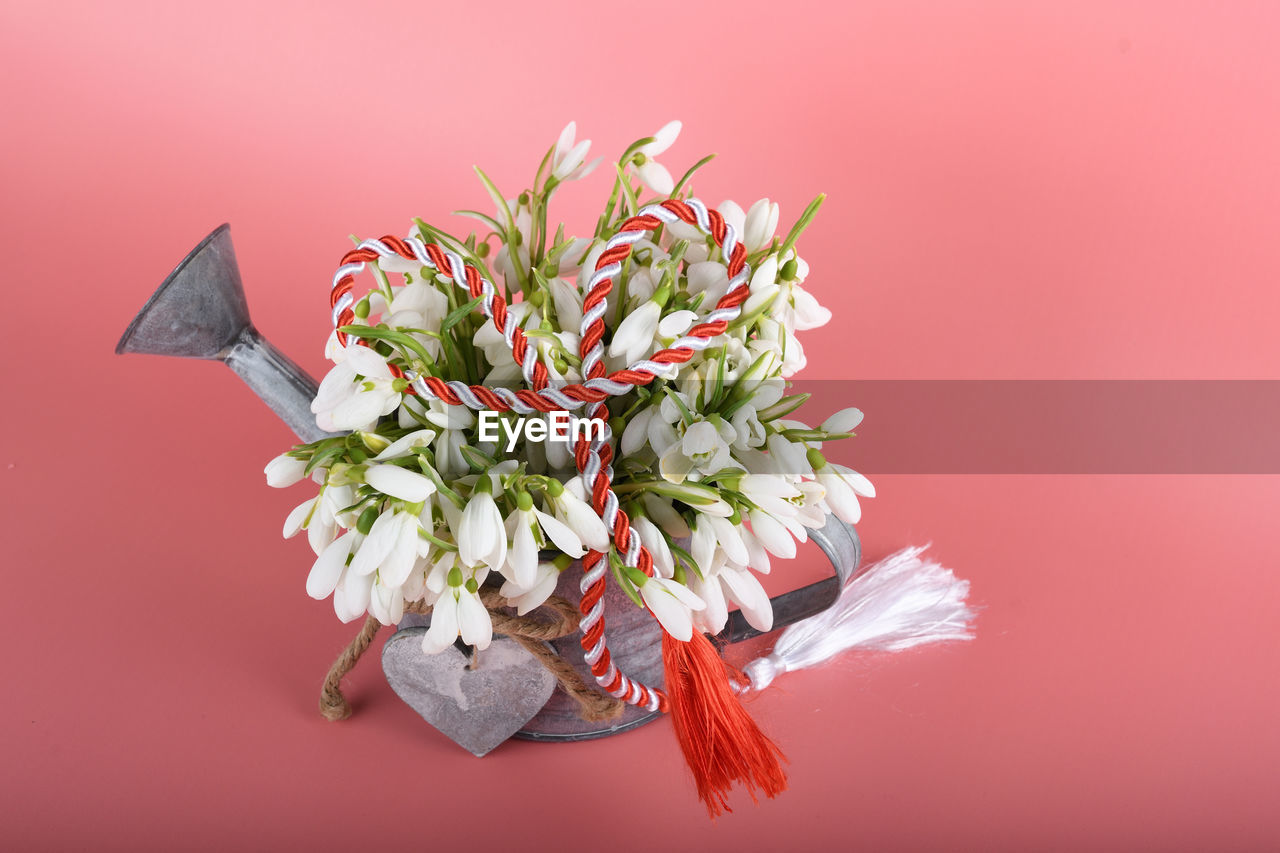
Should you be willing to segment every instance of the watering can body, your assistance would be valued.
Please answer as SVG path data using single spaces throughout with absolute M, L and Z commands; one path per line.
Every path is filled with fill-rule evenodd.
M 206 237 L 175 268 L 132 321 L 116 347 L 116 353 L 140 353 L 222 361 L 306 443 L 332 435 L 318 427 L 310 408 L 318 383 L 268 341 L 252 325 L 228 225 L 222 225 Z M 832 516 L 824 528 L 809 533 L 833 565 L 833 576 L 773 598 L 774 630 L 821 612 L 835 602 L 845 582 L 855 575 L 860 562 L 860 545 L 855 529 Z M 662 685 L 661 628 L 645 611 L 634 606 L 621 591 L 611 586 L 605 598 L 605 617 L 609 630 L 611 652 L 619 667 L 646 684 Z M 580 720 L 575 703 L 558 690 L 541 710 L 516 736 L 534 740 L 567 741 L 601 737 L 632 729 L 659 715 L 630 706 L 621 718 L 605 724 Z M 592 680 L 576 636 L 551 641 L 557 652 Z M 736 611 L 716 640 L 732 643 L 760 634 Z M 564 571 L 556 594 L 576 603 L 581 597 L 577 584 L 581 572 Z M 409 614 L 400 625 L 400 631 L 420 631 L 430 617 Z

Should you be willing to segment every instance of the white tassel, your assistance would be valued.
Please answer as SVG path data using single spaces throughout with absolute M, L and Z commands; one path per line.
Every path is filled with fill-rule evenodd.
M 900 651 L 923 643 L 973 639 L 971 623 L 975 615 L 965 602 L 970 585 L 936 562 L 919 558 L 928 546 L 907 548 L 869 567 L 846 584 L 836 602 L 825 611 L 788 627 L 780 636 L 771 654 L 749 663 L 743 671 L 750 681 L 749 690 L 763 690 L 781 673 L 816 666 L 849 649 Z

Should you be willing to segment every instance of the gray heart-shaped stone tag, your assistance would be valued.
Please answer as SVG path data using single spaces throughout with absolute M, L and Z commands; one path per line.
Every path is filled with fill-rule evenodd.
M 410 627 L 399 630 L 383 647 L 382 662 L 384 673 L 393 690 L 430 724 L 476 756 L 483 756 L 513 735 L 540 711 L 555 690 L 556 678 L 514 639 L 496 636 L 488 648 L 479 653 L 477 669 L 469 669 L 467 657 L 456 648 L 450 647 L 437 654 L 425 654 L 420 647 L 425 628 Z

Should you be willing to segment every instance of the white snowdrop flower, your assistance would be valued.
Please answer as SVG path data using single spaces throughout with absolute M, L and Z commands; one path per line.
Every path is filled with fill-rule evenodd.
M 667 196 L 674 190 L 674 180 L 669 171 L 663 165 L 652 159 L 646 159 L 643 163 L 636 167 L 636 175 L 644 185 L 660 196 Z
M 448 576 L 457 563 L 458 553 L 454 551 L 441 550 L 438 554 L 434 554 L 425 578 L 425 586 L 428 591 L 436 595 L 442 594 L 448 585 Z
M 727 600 L 739 605 L 749 624 L 758 630 L 767 632 L 772 629 L 773 613 L 767 594 L 752 573 L 745 567 L 752 558 L 750 553 L 760 549 L 753 536 L 750 548 L 746 544 L 746 538 L 724 519 L 699 516 L 689 548 L 700 571 L 690 577 L 690 587 L 707 605 L 706 610 L 694 617 L 694 622 L 701 630 L 712 633 L 722 630 L 727 620 Z M 735 555 L 743 557 L 743 562 L 730 561 L 722 545 L 725 525 L 735 530 L 735 541 L 728 547 Z M 765 554 L 764 563 L 767 571 L 768 559 Z
M 716 531 L 705 514 L 697 513 L 695 519 L 689 546 L 689 552 L 700 573 L 704 576 L 709 576 L 714 570 L 718 562 L 723 560 L 723 555 L 716 540 Z
M 750 291 L 754 294 L 760 290 L 775 285 L 778 273 L 778 260 L 776 254 L 771 254 L 763 261 L 758 264 L 752 275 L 749 286 Z
M 409 273 L 416 274 L 422 269 L 423 264 L 415 259 L 404 258 L 397 254 L 379 257 L 375 262 L 379 269 L 386 273 L 398 274 Z
M 763 198 L 754 203 L 746 214 L 743 230 L 743 240 L 749 252 L 755 252 L 765 247 L 773 237 L 776 230 L 779 218 L 779 206 L 775 203 L 771 203 L 768 198 Z
M 760 541 L 750 529 L 744 526 L 739 531 L 749 555 L 749 561 L 747 565 L 753 570 L 761 574 L 769 574 L 771 570 L 771 561 L 769 553 Z
M 548 543 L 570 557 L 579 558 L 585 553 L 580 537 L 566 524 L 535 507 L 531 496 L 526 492 L 520 492 L 517 499 L 517 507 L 510 514 L 505 524 L 507 536 L 511 544 L 507 557 L 506 567 L 511 573 L 504 575 L 522 588 L 530 588 L 534 583 L 540 545 L 538 539 L 539 532 Z
M 574 477 L 557 491 L 553 487 L 546 492 L 546 499 L 554 517 L 563 522 L 576 534 L 584 546 L 596 551 L 607 551 L 610 544 L 610 534 L 604 522 L 584 498 L 585 490 L 579 477 Z
M 830 310 L 819 304 L 815 297 L 797 284 L 793 283 L 788 288 L 792 307 L 789 325 L 796 330 L 803 331 L 821 327 L 830 321 L 832 314 Z
M 862 422 L 864 415 L 862 411 L 855 407 L 849 407 L 836 412 L 823 421 L 820 428 L 825 431 L 832 434 L 851 433 Z
M 697 421 L 687 427 L 679 441 L 663 448 L 659 456 L 659 470 L 662 477 L 672 483 L 683 483 L 695 469 L 705 475 L 713 474 L 733 464 L 726 435 L 731 441 L 735 436 L 730 425 L 722 423 L 723 431 L 710 421 Z
M 677 139 L 682 129 L 682 122 L 678 120 L 672 120 L 666 124 L 655 133 L 651 142 L 646 143 L 639 148 L 640 152 L 648 156 L 655 156 L 665 152 Z
M 669 247 L 678 241 L 685 240 L 689 242 L 689 246 L 684 256 L 684 260 L 688 263 L 705 262 L 709 256 L 709 238 L 700 229 L 681 220 L 677 220 L 666 225 L 661 245 Z
M 663 308 L 658 302 L 650 300 L 626 316 L 615 331 L 608 349 L 609 356 L 622 356 L 628 364 L 639 360 L 648 354 L 652 346 Z
M 570 238 L 568 247 L 561 252 L 557 259 L 557 273 L 560 277 L 574 274 L 581 269 L 585 257 L 593 243 L 593 238 L 578 237 L 580 238 Z
M 419 521 L 415 514 L 398 509 L 394 510 L 388 509 L 379 515 L 351 560 L 350 571 L 360 575 L 370 574 L 377 570 L 384 585 L 391 587 L 399 586 L 407 579 L 417 558 Z
M 432 611 L 432 621 L 422 640 L 423 651 L 429 654 L 436 654 L 451 646 L 460 636 L 464 642 L 480 650 L 488 648 L 492 639 L 492 621 L 478 594 L 464 585 L 449 585 L 435 602 Z
M 727 518 L 699 513 L 699 524 L 705 519 L 713 532 L 717 546 L 723 551 L 727 560 L 738 565 L 746 565 L 749 561 L 749 554 L 740 534 L 738 527 Z
M 436 288 L 422 281 L 415 281 L 399 289 L 390 303 L 389 309 L 393 317 L 407 313 L 414 313 L 421 319 L 417 328 L 433 329 L 437 327 L 449 311 L 447 295 Z
M 636 173 L 641 182 L 655 193 L 664 196 L 668 195 L 674 190 L 674 180 L 668 170 L 653 158 L 666 151 L 678 136 L 683 124 L 677 120 L 664 125 L 654 136 L 653 141 L 640 146 Z
M 462 515 L 457 533 L 460 560 L 468 566 L 484 565 L 496 570 L 502 567 L 506 559 L 508 545 L 504 521 L 491 493 L 492 487 L 489 478 L 482 476 L 477 482 L 473 493 Z
M 803 476 L 812 476 L 813 472 L 812 464 L 808 457 L 808 447 L 802 442 L 792 442 L 779 433 L 774 433 L 768 438 L 766 443 L 770 454 L 778 460 L 783 473 L 788 475 Z M 780 421 L 778 425 L 787 425 L 787 421 Z M 803 428 L 802 424 L 798 425 Z
M 290 539 L 302 530 L 306 529 L 308 541 L 314 552 L 319 555 L 336 536 L 336 521 L 333 511 L 326 503 L 326 490 L 322 489 L 319 495 L 295 507 L 286 518 L 283 529 L 283 538 Z
M 583 295 L 573 283 L 561 278 L 554 277 L 548 280 L 548 289 L 551 295 L 557 321 L 560 328 L 564 330 L 577 330 L 581 327 Z
M 369 614 L 375 618 L 384 626 L 390 626 L 399 623 L 404 614 L 405 596 L 400 588 L 384 586 L 381 582 L 375 582 L 371 587 L 370 603 L 368 608 Z
M 295 484 L 306 478 L 306 460 L 295 458 L 286 453 L 274 458 L 265 466 L 264 471 L 268 486 L 276 488 L 284 488 Z
M 751 531 L 760 544 L 770 553 L 784 559 L 794 558 L 797 551 L 796 542 L 787 526 L 776 517 L 760 509 L 756 508 L 749 511 L 748 515 L 751 525 Z
M 619 440 L 620 454 L 624 457 L 634 456 L 647 445 L 650 420 L 658 413 L 658 407 L 650 405 L 644 408 L 629 419 Z
M 688 310 L 677 310 L 661 318 L 657 327 L 657 333 L 661 338 L 668 339 L 681 335 L 689 329 L 698 316 L 695 312 Z
M 705 295 L 702 305 L 703 310 L 707 310 L 721 299 L 728 290 L 728 272 L 724 264 L 713 261 L 703 261 L 689 264 L 687 276 L 688 291 L 691 297 L 701 293 Z
M 476 422 L 475 412 L 464 406 L 452 406 L 439 399 L 431 399 L 427 407 L 425 417 L 430 423 L 447 430 L 467 430 L 474 426 Z
M 777 377 L 764 379 L 751 390 L 748 405 L 756 411 L 767 409 L 780 401 L 785 394 L 787 389 L 786 383 L 782 381 Z M 772 368 L 776 369 L 777 363 L 776 354 L 769 353 L 774 356 Z
M 772 606 L 768 596 L 756 576 L 745 567 L 725 566 L 718 572 L 716 579 L 721 585 L 728 598 L 738 605 L 748 624 L 757 630 L 766 633 L 772 630 L 773 622 Z
M 826 490 L 823 484 L 815 480 L 803 480 L 797 485 L 801 492 L 796 519 L 805 527 L 816 529 L 822 527 L 826 522 L 829 510 L 826 500 Z
M 555 365 L 555 360 L 565 353 L 574 354 L 578 353 L 580 337 L 575 332 L 567 331 L 559 331 L 548 337 L 539 337 L 533 342 L 539 353 L 539 358 L 547 368 L 551 378 L 557 381 L 577 381 L 580 377 L 575 367 L 569 366 L 562 372 Z
M 691 535 L 691 531 L 684 519 L 674 508 L 670 501 L 659 496 L 645 492 L 642 501 L 647 515 L 651 518 L 673 539 L 685 538 Z
M 335 613 L 343 623 L 348 623 L 359 618 L 367 612 L 370 603 L 372 586 L 374 579 L 374 574 L 358 574 L 348 568 L 334 592 L 333 601 Z
M 453 480 L 469 472 L 469 466 L 460 448 L 469 442 L 467 431 L 476 424 L 475 414 L 465 406 L 450 406 L 439 399 L 432 399 L 421 414 L 429 423 L 440 428 L 439 432 L 424 430 L 413 434 L 424 436 L 414 442 L 414 446 L 435 442 L 435 468 L 445 480 Z
M 560 570 L 552 561 L 539 562 L 535 570 L 532 583 L 526 588 L 521 587 L 512 581 L 506 580 L 499 592 L 508 599 L 509 605 L 517 608 L 517 613 L 522 616 L 542 605 L 551 595 L 557 586 Z
M 649 579 L 638 589 L 645 604 L 662 626 L 664 630 L 676 640 L 687 641 L 691 639 L 693 627 L 691 612 L 704 609 L 706 605 L 702 600 L 684 585 L 670 579 L 654 576 Z
M 306 590 L 309 596 L 317 600 L 322 600 L 333 594 L 347 569 L 348 558 L 362 537 L 356 530 L 349 530 L 326 547 L 314 562 L 306 582 Z
M 400 405 L 402 395 L 395 387 L 395 380 L 384 358 L 370 348 L 358 345 L 348 345 L 343 360 L 332 368 L 321 383 L 311 407 L 320 428 L 330 431 L 362 429 L 369 426 L 380 417 L 390 414 Z
M 634 266 L 630 276 L 627 280 L 627 297 L 637 302 L 641 302 L 652 297 L 656 291 L 658 281 L 661 276 L 652 266 L 644 265 Z
M 425 429 L 419 429 L 408 433 L 391 443 L 377 454 L 373 459 L 377 462 L 404 457 L 412 453 L 415 448 L 422 447 L 429 445 L 437 434 L 437 430 Z
M 576 122 L 571 121 L 563 129 L 553 151 L 552 162 L 552 176 L 561 181 L 576 180 L 586 177 L 598 166 L 602 158 L 598 158 L 590 163 L 585 162 L 591 143 L 590 139 L 575 143 L 576 131 Z
M 860 519 L 861 512 L 857 497 L 875 498 L 875 489 L 872 483 L 864 476 L 844 466 L 828 463 L 815 469 L 815 477 L 825 490 L 825 501 L 830 511 L 843 521 L 855 525 Z
M 744 238 L 745 228 L 746 215 L 741 206 L 731 200 L 725 200 L 717 208 L 726 222 L 733 227 L 740 241 Z
M 437 557 L 440 551 L 432 545 L 427 555 L 420 554 L 419 559 L 415 562 L 408 578 L 400 588 L 404 602 L 415 602 L 423 599 L 427 592 L 426 581 L 427 575 L 432 566 L 433 558 Z
M 785 477 L 767 474 L 749 474 L 740 478 L 738 489 L 754 506 L 776 518 L 781 519 L 793 518 L 798 512 L 797 503 L 801 496 L 801 490 Z
M 783 287 L 775 282 L 757 288 L 753 286 L 750 295 L 742 308 L 742 313 L 747 316 L 754 314 L 767 306 L 771 309 L 775 301 L 780 297 Z
M 420 503 L 436 491 L 436 485 L 432 480 L 422 474 L 391 464 L 375 464 L 368 467 L 365 472 L 365 482 L 383 494 L 412 503 Z
M 655 571 L 660 577 L 669 578 L 674 576 L 674 559 L 665 536 L 655 524 L 644 516 L 639 516 L 632 520 L 632 528 L 639 536 L 642 543 L 649 552 L 652 558 Z
M 692 620 L 695 627 L 704 633 L 715 634 L 724 629 L 728 619 L 728 603 L 721 583 L 716 576 L 703 577 L 695 573 L 691 573 L 688 580 L 689 587 L 706 605 L 704 609 L 692 614 Z
M 577 285 L 579 292 L 584 294 L 588 292 L 590 279 L 595 271 L 596 265 L 604 251 L 605 245 L 604 241 L 594 242 L 592 247 L 583 260 L 577 278 Z
M 765 443 L 767 435 L 765 427 L 759 420 L 756 409 L 753 405 L 745 404 L 735 412 L 731 420 L 735 435 L 735 439 L 732 444 L 733 449 L 742 449 L 760 447 Z
M 806 366 L 807 360 L 802 346 L 792 330 L 785 325 L 769 317 L 759 319 L 757 329 L 761 339 L 772 343 L 783 356 L 779 374 L 784 378 L 789 378 Z
M 335 328 L 327 337 L 324 352 L 325 359 L 335 363 L 341 361 L 345 354 L 345 345 L 340 342 L 337 331 Z

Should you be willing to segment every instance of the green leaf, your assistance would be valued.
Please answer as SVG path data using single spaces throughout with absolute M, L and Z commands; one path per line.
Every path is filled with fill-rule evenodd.
M 423 527 L 419 526 L 418 531 L 419 537 L 436 545 L 444 550 L 454 552 L 458 550 L 457 545 L 440 539 L 431 534 L 427 533 Z
M 452 211 L 453 215 L 468 217 L 479 221 L 489 226 L 495 232 L 501 234 L 505 230 L 501 224 L 491 217 L 477 211 L 463 209 Z
M 795 428 L 782 430 L 778 434 L 792 443 L 802 442 L 836 440 L 852 437 L 854 433 L 829 433 L 820 429 L 804 429 Z
M 635 587 L 625 573 L 621 561 L 611 549 L 608 556 L 611 572 L 618 585 L 638 607 L 644 608 L 643 601 Z
M 779 258 L 783 257 L 794 245 L 803 232 L 809 227 L 826 198 L 825 194 L 819 194 L 807 207 L 800 218 L 791 229 L 787 237 L 777 251 Z
M 808 393 L 785 396 L 772 406 L 757 412 L 757 418 L 764 423 L 786 416 L 802 406 L 812 395 Z
M 328 462 L 343 456 L 346 449 L 344 436 L 325 440 L 332 443 L 322 449 L 317 449 L 303 470 L 306 475 L 310 475 L 316 468 L 329 467 Z
M 511 235 L 516 232 L 515 224 L 505 198 L 492 181 L 479 167 L 475 165 L 474 170 L 481 181 L 487 193 L 502 216 L 504 227 L 497 229 Z
M 675 185 L 671 195 L 672 198 L 679 197 L 682 190 L 696 172 L 714 159 L 717 155 L 713 153 L 704 157 L 687 170 L 687 171 Z
M 664 387 L 663 390 L 670 399 L 675 403 L 681 414 L 682 419 L 686 426 L 692 425 L 694 421 L 692 414 L 679 394 L 668 387 Z
M 494 457 L 490 456 L 477 448 L 465 444 L 460 446 L 459 450 L 475 473 L 483 473 L 489 469 L 494 467 L 499 463 Z
M 434 360 L 420 342 L 416 340 L 409 335 L 398 331 L 370 326 L 351 325 L 341 327 L 340 331 L 364 339 L 382 340 L 396 345 L 417 355 L 426 364 L 431 364 Z
M 483 301 L 485 297 L 481 296 L 474 299 L 452 311 L 444 318 L 441 324 L 441 331 L 446 332 L 453 328 L 458 323 L 478 307 Z

